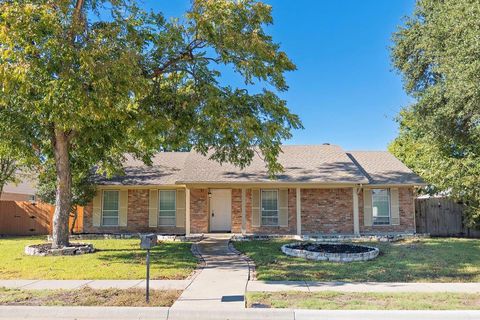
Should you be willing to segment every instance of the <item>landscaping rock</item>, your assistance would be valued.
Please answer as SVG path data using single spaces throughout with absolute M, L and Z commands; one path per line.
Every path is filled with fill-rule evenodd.
M 29 255 L 42 256 L 51 256 L 74 255 L 90 253 L 93 253 L 95 250 L 92 244 L 80 243 L 71 243 L 69 247 L 57 248 L 51 248 L 51 243 L 44 243 L 46 244 L 30 245 L 25 247 L 25 254 Z
M 343 262 L 363 261 L 370 260 L 378 256 L 379 252 L 379 248 L 354 244 L 332 243 L 321 243 L 300 242 L 296 243 L 288 244 L 282 246 L 281 249 L 286 255 L 303 258 L 310 260 L 322 261 Z

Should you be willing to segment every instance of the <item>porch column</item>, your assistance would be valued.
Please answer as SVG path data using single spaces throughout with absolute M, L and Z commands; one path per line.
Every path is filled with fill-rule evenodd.
M 241 207 L 242 213 L 242 225 L 241 230 L 242 234 L 246 234 L 246 189 L 244 188 L 242 188 L 242 203 Z
M 302 229 L 301 231 L 302 226 L 301 217 L 301 190 L 298 186 L 296 189 L 296 213 L 297 231 L 297 235 L 301 235 L 302 233 Z
M 185 231 L 186 235 L 190 235 L 190 196 L 190 190 L 187 186 L 186 191 L 186 207 L 185 205 L 186 213 L 186 218 Z
M 359 227 L 359 211 L 358 194 L 359 188 L 354 187 L 353 190 L 353 215 L 354 229 L 354 233 L 355 235 L 359 235 L 360 234 Z

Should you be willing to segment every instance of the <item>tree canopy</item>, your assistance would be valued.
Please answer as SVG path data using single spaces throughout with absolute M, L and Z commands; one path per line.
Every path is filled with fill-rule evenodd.
M 165 19 L 161 13 L 144 11 L 133 1 L 68 0 L 0 1 L 0 104 L 1 130 L 18 129 L 16 134 L 24 136 L 22 147 L 30 152 L 28 157 L 37 159 L 41 164 L 54 163 L 56 175 L 56 210 L 54 218 L 54 247 L 69 243 L 65 233 L 72 196 L 72 172 L 94 165 L 99 172 L 111 174 L 119 169 L 127 152 L 149 164 L 152 155 L 159 150 L 189 146 L 202 153 L 213 150 L 212 158 L 221 162 L 230 162 L 240 166 L 249 165 L 257 146 L 264 157 L 270 172 L 274 174 L 283 170 L 276 160 L 282 140 L 291 137 L 291 128 L 301 128 L 300 119 L 289 111 L 285 102 L 277 94 L 288 89 L 284 73 L 295 70 L 295 65 L 265 31 L 265 26 L 272 23 L 271 7 L 256 0 L 210 0 L 194 1 L 185 16 L 178 19 Z M 244 80 L 245 86 L 239 87 L 225 82 L 221 72 L 230 68 Z M 250 84 L 260 84 L 264 89 L 259 92 L 248 91 Z M 74 154 L 83 157 L 82 161 L 73 161 Z
M 418 0 L 414 13 L 394 35 L 392 52 L 393 64 L 403 77 L 405 90 L 416 100 L 413 104 L 403 109 L 398 118 L 400 129 L 399 135 L 391 145 L 390 150 L 433 186 L 432 192 L 440 190 L 450 193 L 454 198 L 463 201 L 467 204 L 469 223 L 480 222 L 480 41 L 480 2 L 473 0 Z

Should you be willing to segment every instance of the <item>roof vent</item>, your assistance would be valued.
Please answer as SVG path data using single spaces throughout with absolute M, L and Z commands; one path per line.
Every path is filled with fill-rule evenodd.
M 321 145 L 330 145 L 330 143 L 324 143 Z

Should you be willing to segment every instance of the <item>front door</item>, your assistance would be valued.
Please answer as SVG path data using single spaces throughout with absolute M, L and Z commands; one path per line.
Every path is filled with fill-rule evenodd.
M 210 231 L 215 232 L 231 232 L 231 189 L 211 189 L 210 208 Z

